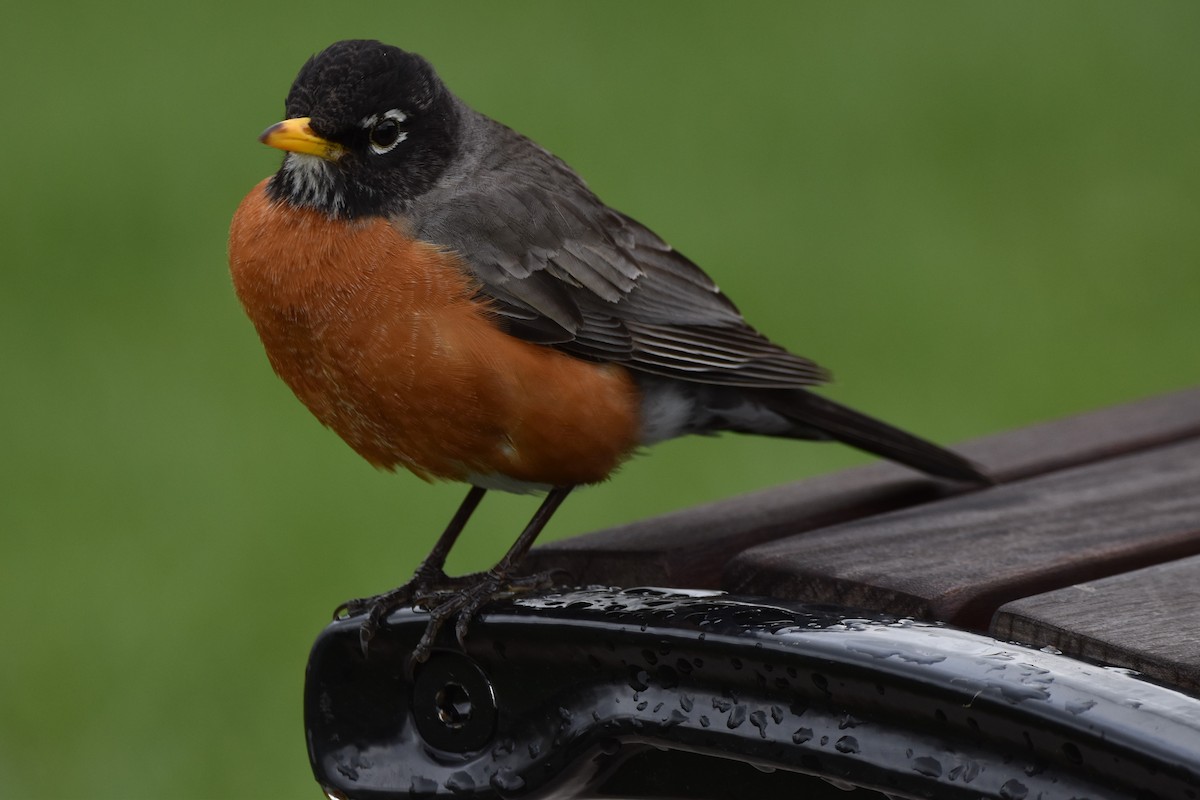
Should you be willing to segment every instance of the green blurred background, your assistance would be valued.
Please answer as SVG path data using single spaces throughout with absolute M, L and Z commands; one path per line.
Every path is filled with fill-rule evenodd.
M 307 648 L 338 600 L 391 587 L 406 577 L 450 515 L 464 490 L 374 471 L 313 420 L 274 376 L 230 289 L 225 258 L 227 223 L 241 196 L 280 161 L 255 136 L 282 115 L 283 98 L 302 60 L 337 38 L 376 37 L 428 55 L 459 95 L 564 156 L 608 202 L 644 221 L 707 269 L 763 331 L 836 371 L 830 395 L 946 443 L 1200 382 L 1200 46 L 1200 5 L 1191 2 L 843 3 L 416 3 L 334 4 L 298 0 L 272 8 L 218 0 L 206 3 L 26 4 L 6 11 L 2 44 L 4 152 L 0 162 L 4 263 L 0 271 L 0 599 L 7 616 L 0 652 L 0 796 L 26 798 L 317 798 L 306 761 L 299 699 Z M 865 461 L 845 448 L 727 437 L 667 443 L 605 485 L 578 493 L 555 519 L 548 536 L 565 536 Z M 489 497 L 451 563 L 459 571 L 486 566 L 534 509 L 531 498 Z

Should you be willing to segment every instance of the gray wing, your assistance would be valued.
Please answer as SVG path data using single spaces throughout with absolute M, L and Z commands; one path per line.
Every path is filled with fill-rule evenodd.
M 555 347 L 581 358 L 620 363 L 635 370 L 687 381 L 746 387 L 796 387 L 821 383 L 829 377 L 821 367 L 776 345 L 746 323 L 734 305 L 698 267 L 636 221 L 605 206 L 565 164 L 529 140 L 497 124 L 492 136 L 501 140 L 490 155 L 475 165 L 475 174 L 457 182 L 451 200 L 443 197 L 416 217 L 418 235 L 456 249 L 473 271 L 507 331 L 517 337 Z

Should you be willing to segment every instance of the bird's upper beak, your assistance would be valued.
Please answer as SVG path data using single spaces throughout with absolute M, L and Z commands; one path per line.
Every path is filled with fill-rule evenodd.
M 267 145 L 291 152 L 314 155 L 329 161 L 336 161 L 345 153 L 343 146 L 325 139 L 315 134 L 310 127 L 311 117 L 302 117 L 285 120 L 269 127 L 260 136 L 260 141 Z

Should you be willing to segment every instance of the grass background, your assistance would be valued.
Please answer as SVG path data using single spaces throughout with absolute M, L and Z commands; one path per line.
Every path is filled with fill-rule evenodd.
M 340 37 L 376 37 L 426 54 L 459 95 L 566 157 L 608 202 L 643 220 L 712 273 L 760 329 L 836 371 L 835 397 L 946 443 L 1197 383 L 1200 297 L 1200 5 L 1182 2 L 842 3 L 503 3 L 213 3 L 26 4 L 9 10 L 0 38 L 4 151 L 0 158 L 0 367 L 0 601 L 6 613 L 0 656 L 0 796 L 28 798 L 317 798 L 306 761 L 299 699 L 308 645 L 340 599 L 390 587 L 408 575 L 453 510 L 463 490 L 375 472 L 306 413 L 272 373 L 231 291 L 224 258 L 228 220 L 241 196 L 280 160 L 254 137 L 281 116 L 284 93 L 304 58 Z M 566 504 L 548 535 L 564 536 L 857 463 L 864 458 L 843 448 L 727 437 L 669 443 Z M 451 564 L 460 571 L 490 564 L 534 508 L 530 498 L 489 498 Z

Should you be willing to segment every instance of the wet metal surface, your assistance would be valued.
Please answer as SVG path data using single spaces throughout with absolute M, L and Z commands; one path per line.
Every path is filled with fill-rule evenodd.
M 882 616 L 859 616 L 843 609 L 678 591 L 591 589 L 542 596 L 495 607 L 472 625 L 467 651 L 439 649 L 409 682 L 406 657 L 424 629 L 425 616 L 412 612 L 395 613 L 363 660 L 355 620 L 334 623 L 321 634 L 310 658 L 305 704 L 310 756 L 317 779 L 332 796 L 374 798 L 426 796 L 519 797 L 587 795 L 601 789 L 624 761 L 652 747 L 735 759 L 761 768 L 817 776 L 843 787 L 865 787 L 897 797 L 992 798 L 1200 798 L 1200 701 L 1117 671 L 935 625 Z

